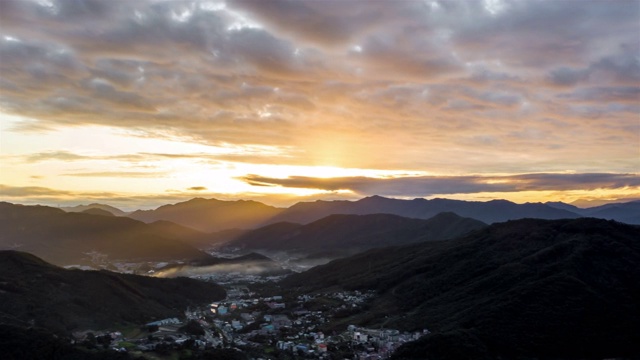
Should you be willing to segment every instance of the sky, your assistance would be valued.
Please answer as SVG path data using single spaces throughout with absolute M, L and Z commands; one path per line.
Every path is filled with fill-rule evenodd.
M 64 205 L 100 202 L 126 209 L 151 208 L 192 198 L 252 199 L 278 206 L 319 199 L 356 199 L 373 195 L 401 198 L 445 198 L 482 201 L 499 198 L 519 202 L 563 201 L 584 206 L 640 199 L 640 1 L 535 0 L 400 1 L 313 1 L 19 0 L 0 0 L 0 200 L 28 204 Z

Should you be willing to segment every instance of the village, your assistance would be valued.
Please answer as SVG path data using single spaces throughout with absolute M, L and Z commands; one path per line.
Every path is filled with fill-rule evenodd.
M 128 338 L 120 331 L 104 332 L 92 332 L 89 341 L 86 332 L 77 334 L 77 341 L 90 342 L 122 352 L 134 352 L 138 354 L 166 355 L 176 351 L 200 351 L 208 349 L 234 348 L 256 359 L 303 358 L 312 359 L 362 359 L 373 360 L 389 358 L 399 346 L 429 333 L 426 329 L 411 333 L 382 328 L 365 328 L 345 324 L 340 331 L 333 330 L 325 334 L 322 330 L 332 321 L 367 311 L 368 302 L 375 296 L 374 292 L 344 291 L 317 294 L 260 296 L 277 290 L 259 291 L 249 289 L 276 283 L 287 275 L 270 276 L 237 272 L 213 272 L 189 276 L 204 281 L 214 282 L 223 286 L 228 294 L 225 300 L 194 309 L 185 309 L 182 317 L 166 318 L 140 325 L 143 330 Z M 93 267 L 104 268 L 110 265 L 124 273 L 136 273 L 153 276 L 156 270 L 164 267 L 168 263 L 110 263 L 98 253 L 92 253 Z
M 429 333 L 427 329 L 409 333 L 391 329 L 358 327 L 350 324 L 342 330 L 325 334 L 321 328 L 336 316 L 362 311 L 374 294 L 370 292 L 347 291 L 319 294 L 300 295 L 288 298 L 278 295 L 262 297 L 241 284 L 227 287 L 227 298 L 223 301 L 212 303 L 207 306 L 195 309 L 186 309 L 182 318 L 168 318 L 144 324 L 145 333 L 134 338 L 125 338 L 121 332 L 108 332 L 96 335 L 96 342 L 117 351 L 162 355 L 181 350 L 196 351 L 210 349 L 234 348 L 257 360 L 292 358 L 319 359 L 362 359 L 373 360 L 389 358 L 398 347 Z

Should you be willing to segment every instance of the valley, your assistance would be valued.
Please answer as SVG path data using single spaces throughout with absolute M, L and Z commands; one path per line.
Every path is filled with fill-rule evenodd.
M 215 356 L 242 359 L 489 359 L 494 358 L 591 359 L 632 357 L 640 352 L 638 301 L 640 252 L 639 227 L 608 220 L 582 217 L 556 220 L 524 219 L 488 224 L 449 212 L 424 220 L 389 214 L 351 215 L 335 214 L 307 224 L 277 223 L 253 229 L 206 233 L 164 220 L 150 224 L 82 209 L 82 214 L 66 213 L 54 208 L 22 206 L 2 203 L 0 220 L 13 230 L 4 233 L 1 241 L 48 255 L 64 269 L 24 252 L 9 250 L 0 251 L 0 282 L 1 328 L 27 338 L 37 335 L 49 346 L 63 346 L 68 352 L 100 357 L 159 359 L 197 359 Z M 138 256 L 119 249 L 117 243 L 138 249 Z M 8 350 L 19 353 L 20 344 L 4 343 Z M 60 245 L 58 256 L 48 250 Z M 169 244 L 173 250 L 161 250 Z M 232 237 L 221 239 L 221 233 Z
M 0 360 L 640 360 L 640 0 L 0 0 Z

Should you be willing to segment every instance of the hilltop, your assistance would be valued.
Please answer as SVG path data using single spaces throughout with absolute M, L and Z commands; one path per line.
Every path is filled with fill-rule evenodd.
M 204 232 L 211 232 L 236 228 L 251 228 L 268 221 L 282 210 L 259 202 L 242 200 L 234 201 L 225 201 L 212 199 L 195 198 L 185 202 L 162 206 L 154 210 L 139 210 L 129 214 L 131 218 L 149 223 L 161 220 L 167 220 Z
M 128 214 L 122 210 L 112 206 L 105 204 L 96 203 L 92 203 L 87 205 L 80 205 L 69 207 L 61 207 L 60 209 L 66 212 L 85 212 L 93 210 L 101 210 L 109 213 L 115 216 L 125 216 Z
M 381 325 L 409 330 L 428 327 L 433 333 L 414 343 L 408 344 L 396 355 L 395 359 L 426 359 L 557 358 L 602 358 L 640 355 L 640 275 L 640 228 L 606 220 L 584 218 L 572 220 L 541 220 L 527 219 L 495 224 L 459 239 L 372 250 L 348 258 L 336 260 L 283 280 L 280 285 L 302 291 L 328 291 L 332 289 L 374 290 L 379 294 L 367 313 L 360 314 L 347 320 L 373 326 Z

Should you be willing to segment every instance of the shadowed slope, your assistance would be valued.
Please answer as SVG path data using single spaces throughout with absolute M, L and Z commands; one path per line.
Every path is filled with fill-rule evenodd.
M 381 295 L 372 305 L 369 312 L 351 320 L 374 324 L 384 321 L 386 326 L 408 329 L 430 328 L 432 334 L 398 352 L 396 359 L 419 359 L 516 358 L 524 357 L 597 358 L 640 355 L 640 261 L 640 231 L 637 227 L 598 219 L 585 219 L 549 221 L 528 219 L 496 224 L 461 239 L 374 250 L 348 258 L 337 260 L 285 279 L 282 285 L 312 290 L 333 288 L 374 289 Z
M 31 254 L 13 251 L 0 251 L 0 296 L 1 322 L 16 325 L 32 324 L 57 332 L 67 333 L 76 329 L 99 329 L 132 323 L 139 325 L 157 319 L 176 316 L 180 316 L 186 307 L 223 299 L 225 295 L 224 289 L 218 285 L 185 278 L 161 279 L 102 271 L 66 270 L 47 263 Z
M 289 223 L 279 223 L 270 225 L 248 232 L 237 239 L 228 243 L 229 246 L 237 246 L 252 249 L 278 250 L 308 253 L 323 251 L 336 251 L 355 252 L 376 247 L 406 244 L 430 240 L 439 240 L 453 238 L 481 228 L 487 226 L 480 221 L 460 217 L 452 213 L 444 213 L 427 220 L 406 218 L 394 215 L 384 214 L 360 215 L 332 215 L 305 225 Z

